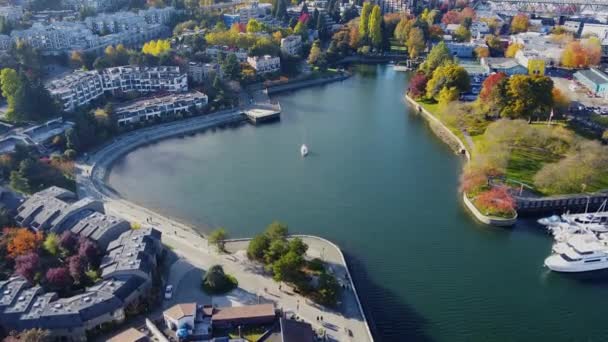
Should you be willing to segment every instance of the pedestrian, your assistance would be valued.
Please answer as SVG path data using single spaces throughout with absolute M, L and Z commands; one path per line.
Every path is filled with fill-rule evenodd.
M 323 321 L 323 316 L 320 317 L 321 321 Z

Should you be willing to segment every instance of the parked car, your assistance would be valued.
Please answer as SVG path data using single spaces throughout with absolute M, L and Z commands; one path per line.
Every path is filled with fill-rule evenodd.
M 164 297 L 168 300 L 172 298 L 173 286 L 174 285 L 167 285 L 166 288 Z

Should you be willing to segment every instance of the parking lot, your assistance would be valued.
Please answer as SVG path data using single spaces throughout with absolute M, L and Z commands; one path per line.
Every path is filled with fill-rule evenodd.
M 572 101 L 581 104 L 586 107 L 608 107 L 608 101 L 604 98 L 593 97 L 588 95 L 588 91 L 584 86 L 577 85 L 576 89 L 572 90 L 569 86 L 575 82 L 566 78 L 558 77 L 551 77 L 554 83 L 554 86 L 557 88 Z

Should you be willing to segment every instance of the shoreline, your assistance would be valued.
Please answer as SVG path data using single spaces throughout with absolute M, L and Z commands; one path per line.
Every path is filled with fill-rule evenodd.
M 449 129 L 445 124 L 412 98 L 406 92 L 404 96 L 405 100 L 412 106 L 414 107 L 415 112 L 421 114 L 430 125 L 432 130 L 435 134 L 438 137 L 449 146 L 458 154 L 465 156 L 467 162 L 471 162 L 471 154 L 467 147 L 460 138 Z M 518 216 L 516 211 L 514 218 L 505 218 L 490 216 L 488 216 L 480 212 L 478 208 L 468 199 L 467 195 L 463 191 L 462 196 L 462 201 L 469 212 L 480 222 L 487 225 L 502 227 L 507 227 L 512 226 L 516 223 Z
M 170 235 L 174 228 L 179 228 L 206 241 L 203 233 L 175 218 L 160 214 L 124 198 L 107 184 L 107 178 L 112 166 L 116 160 L 132 151 L 145 145 L 174 137 L 244 120 L 238 109 L 220 113 L 212 114 L 145 128 L 122 135 L 98 149 L 84 160 L 77 160 L 77 169 L 83 170 L 77 174 L 76 180 L 79 197 L 83 194 L 97 198 L 103 202 L 108 211 L 116 212 L 119 216 L 124 215 L 125 208 L 152 217 L 161 222 L 172 222 L 168 225 L 173 228 L 165 227 L 163 236 Z M 315 239 L 335 249 L 340 256 L 342 265 L 348 277 L 366 333 L 370 341 L 374 341 L 369 324 L 358 294 L 345 257 L 341 249 L 334 243 L 321 237 L 309 235 L 293 235 Z M 175 231 L 175 237 L 171 236 L 170 239 L 175 239 L 180 235 Z M 116 207 L 112 206 L 112 202 L 116 202 Z

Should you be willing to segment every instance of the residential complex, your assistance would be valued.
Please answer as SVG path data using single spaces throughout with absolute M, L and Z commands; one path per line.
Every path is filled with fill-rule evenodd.
M 0 17 L 1 17 L 5 18 L 8 22 L 12 22 L 13 23 L 18 21 L 22 18 L 23 14 L 23 8 L 20 6 L 0 6 Z
M 201 83 L 205 80 L 212 80 L 216 75 L 221 79 L 223 76 L 222 71 L 218 63 L 204 63 L 190 62 L 188 66 L 188 76 L 192 81 L 197 83 Z
M 65 121 L 61 118 L 56 118 L 40 124 L 16 128 L 11 128 L 5 133 L 0 136 L 0 153 L 6 153 L 13 152 L 16 144 L 28 145 L 35 146 L 40 149 L 45 149 L 45 145 L 51 141 L 55 136 L 64 134 L 66 130 L 74 126 L 74 123 L 69 121 Z
M 80 106 L 86 105 L 102 95 L 107 91 L 116 92 L 136 91 L 145 93 L 159 91 L 179 92 L 188 91 L 187 74 L 180 72 L 179 67 L 168 66 L 150 67 L 128 66 L 105 68 L 101 71 L 83 71 L 79 70 L 60 79 L 54 80 L 47 84 L 50 93 L 62 103 L 64 110 L 71 111 Z
M 120 12 L 112 14 L 101 14 L 97 16 L 86 18 L 84 22 L 73 22 L 61 21 L 49 23 L 35 22 L 31 28 L 13 31 L 9 40 L 4 36 L 0 38 L 0 49 L 6 50 L 16 41 L 25 41 L 45 55 L 59 55 L 76 51 L 82 51 L 96 53 L 100 53 L 109 45 L 115 45 L 122 44 L 128 46 L 136 46 L 148 41 L 169 34 L 169 29 L 165 24 L 169 23 L 175 11 L 171 6 L 166 8 L 142 10 L 137 13 L 129 12 Z
M 234 54 L 239 62 L 246 62 L 248 57 L 247 51 L 243 49 L 233 48 L 225 46 L 211 46 L 207 47 L 205 51 L 206 55 L 213 59 L 214 61 L 218 61 L 221 53 L 225 57 L 230 54 Z
M 255 69 L 257 73 L 261 74 L 277 72 L 280 71 L 280 58 L 267 55 L 261 57 L 257 56 L 253 57 L 248 57 L 247 62 Z
M 118 126 L 124 126 L 128 125 L 176 115 L 182 113 L 187 113 L 193 110 L 202 108 L 208 103 L 208 99 L 207 95 L 199 92 L 190 92 L 188 93 L 181 93 L 138 100 L 132 103 L 116 108 L 113 115 L 116 120 Z
M 76 195 L 65 189 L 53 187 L 30 196 L 19 208 L 16 219 L 21 225 L 52 232 L 61 232 L 69 229 L 75 233 L 95 241 L 98 247 L 105 255 L 101 262 L 101 280 L 72 297 L 60 298 L 55 292 L 45 293 L 40 286 L 33 286 L 24 278 L 19 275 L 0 282 L 0 326 L 6 330 L 21 330 L 40 328 L 48 330 L 54 338 L 76 341 L 87 341 L 87 332 L 109 323 L 119 323 L 124 321 L 127 307 L 145 299 L 153 286 L 158 259 L 163 251 L 160 242 L 161 233 L 153 228 L 141 228 L 133 231 L 127 222 L 104 214 L 102 205 L 82 205 L 85 203 L 92 204 L 97 202 L 86 198 L 76 201 Z
M 280 47 L 282 52 L 291 55 L 295 56 L 301 54 L 302 40 L 302 39 L 300 35 L 291 35 L 289 36 L 281 39 Z

